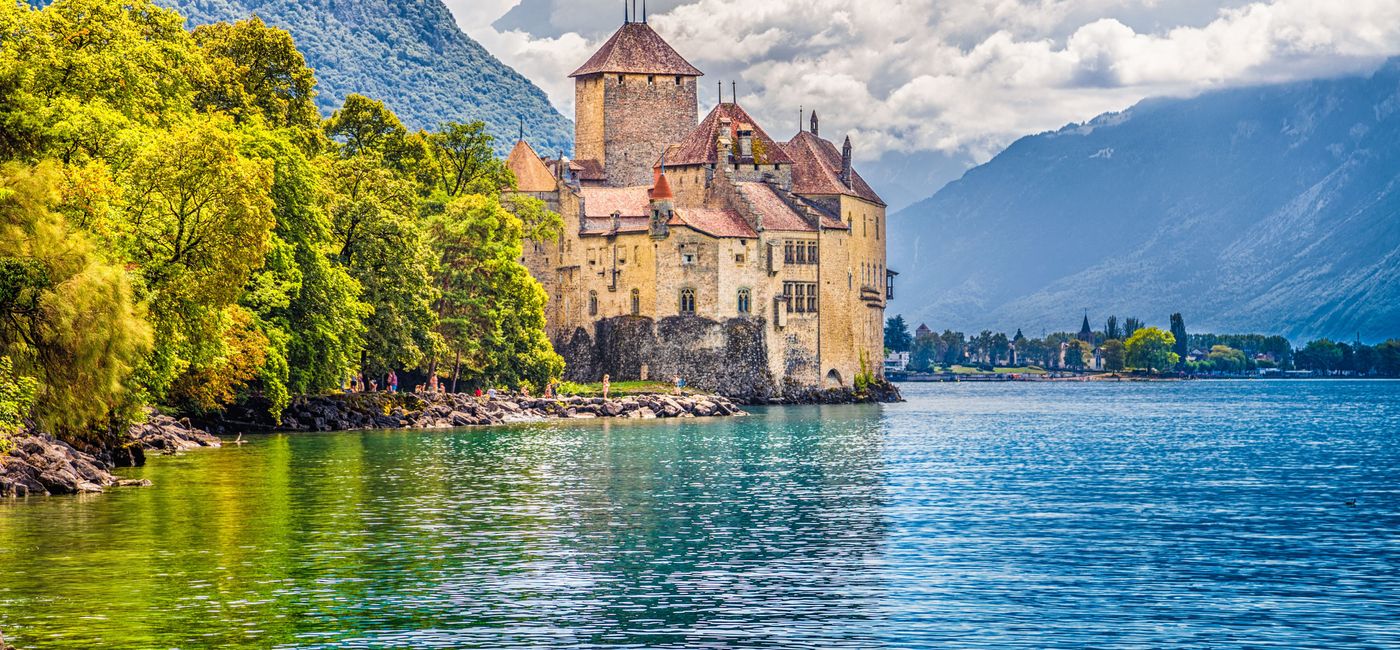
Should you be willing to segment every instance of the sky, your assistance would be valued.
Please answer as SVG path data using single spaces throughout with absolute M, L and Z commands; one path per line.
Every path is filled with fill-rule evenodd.
M 895 208 L 929 195 L 973 165 L 987 161 L 1016 139 L 1130 107 L 1148 96 L 1189 96 L 1214 89 L 1364 73 L 1400 52 L 1400 0 L 757 0 L 648 0 L 649 23 L 707 76 L 702 79 L 701 114 L 716 103 L 716 81 L 738 82 L 739 100 L 773 136 L 785 139 L 797 130 L 799 110 L 819 110 L 823 136 L 834 139 L 850 134 L 862 172 Z M 624 3 L 617 0 L 445 0 L 466 33 L 545 90 L 562 113 L 573 116 L 573 88 L 568 76 L 622 24 Z

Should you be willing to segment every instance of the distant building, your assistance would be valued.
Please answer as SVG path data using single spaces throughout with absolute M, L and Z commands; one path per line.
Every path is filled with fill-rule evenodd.
M 902 372 L 907 369 L 911 360 L 911 352 L 891 352 L 886 358 L 884 362 L 884 367 L 886 372 Z
M 893 290 L 893 272 L 886 268 L 886 205 L 852 167 L 853 145 L 848 137 L 841 146 L 820 137 L 817 115 L 787 143 L 775 140 L 731 97 L 699 120 L 696 84 L 701 74 L 644 22 L 628 22 L 572 76 L 576 87 L 576 159 L 542 159 L 526 142 L 518 142 L 507 162 L 519 181 L 518 191 L 539 198 L 564 217 L 565 233 L 559 242 L 527 243 L 524 263 L 548 291 L 547 332 L 567 362 L 566 378 L 577 381 L 684 378 L 691 386 L 737 395 L 776 395 L 790 388 L 851 387 L 862 370 L 878 375 L 883 372 L 885 305 Z
M 931 336 L 933 334 L 932 330 L 928 328 L 926 324 L 922 324 L 915 330 L 915 339 Z

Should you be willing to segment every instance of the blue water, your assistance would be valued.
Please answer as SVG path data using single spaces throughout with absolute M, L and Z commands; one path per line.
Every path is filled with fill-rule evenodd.
M 248 446 L 160 459 L 134 473 L 157 485 L 94 496 L 0 503 L 0 629 L 22 648 L 122 647 L 483 648 L 589 647 L 974 648 L 1400 648 L 1400 382 L 1200 382 L 1173 384 L 943 384 L 906 386 L 907 403 L 885 406 L 768 409 L 748 418 L 711 421 L 559 424 L 445 432 L 363 432 L 254 438 Z

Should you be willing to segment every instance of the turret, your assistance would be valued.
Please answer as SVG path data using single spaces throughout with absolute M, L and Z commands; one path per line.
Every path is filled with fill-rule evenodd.
M 658 169 L 655 173 L 654 183 L 649 193 L 650 199 L 650 219 L 649 228 L 651 236 L 655 238 L 665 238 L 669 233 L 669 222 L 674 213 L 673 193 L 663 169 Z

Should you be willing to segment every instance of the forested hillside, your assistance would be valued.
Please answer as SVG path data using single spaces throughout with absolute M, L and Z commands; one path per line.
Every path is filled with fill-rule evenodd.
M 572 153 L 572 123 L 555 110 L 539 87 L 503 63 L 462 32 L 441 0 L 362 0 L 339 2 L 332 0 L 159 0 L 158 4 L 178 9 L 194 25 L 220 21 L 236 21 L 256 14 L 267 23 L 290 32 L 319 80 L 317 104 L 325 115 L 341 104 L 349 93 L 358 93 L 382 100 L 411 128 L 432 129 L 445 122 L 483 121 L 504 147 L 514 142 L 522 118 L 527 136 L 539 151 Z
M 1392 62 L 1371 76 L 1218 92 L 1183 100 L 1149 100 L 1127 111 L 1018 141 L 999 156 L 925 200 L 891 217 L 891 267 L 901 272 L 902 292 L 893 309 L 917 321 L 958 329 L 1013 328 L 1054 331 L 1074 326 L 1082 313 L 1137 315 L 1155 324 L 1178 311 L 1199 331 L 1265 332 L 1302 340 L 1321 336 L 1383 340 L 1400 332 L 1400 65 Z

